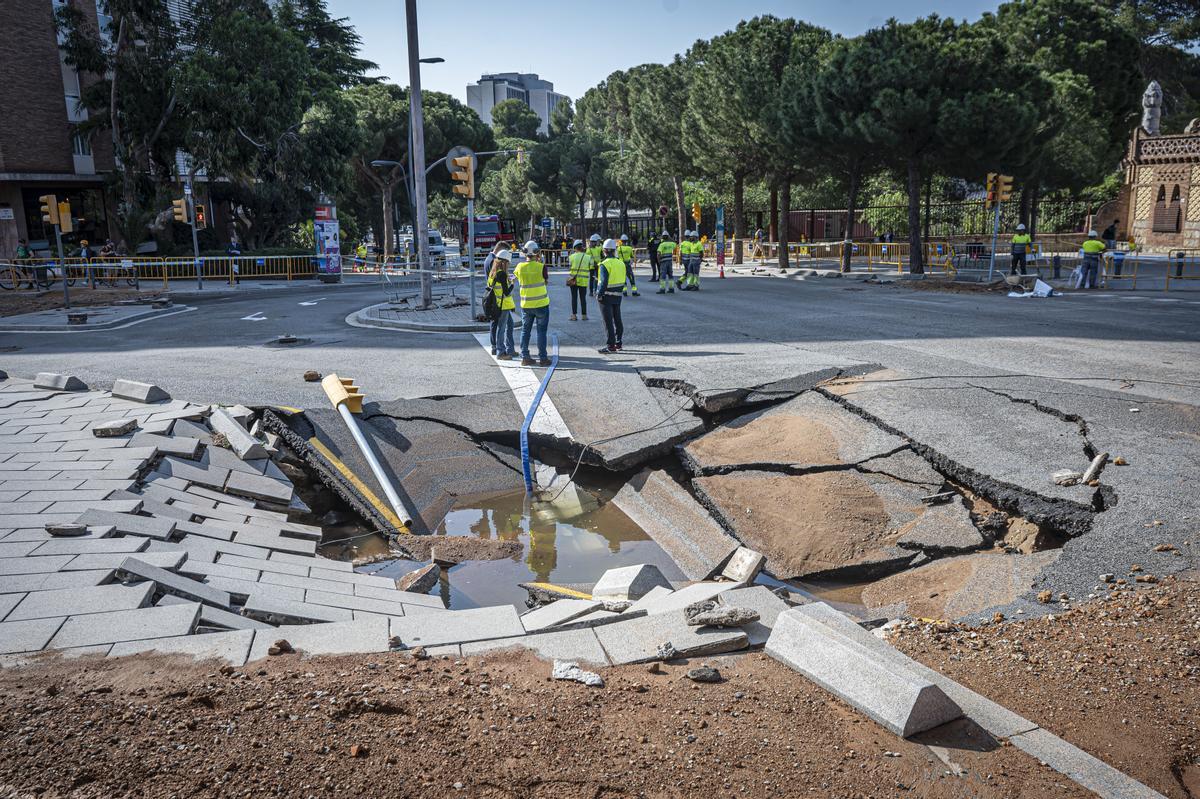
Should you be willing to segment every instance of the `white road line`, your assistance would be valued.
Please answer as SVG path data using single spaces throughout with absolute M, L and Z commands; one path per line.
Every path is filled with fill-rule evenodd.
M 318 304 L 322 300 L 326 299 L 325 297 L 321 297 L 316 300 L 312 301 L 304 301 L 297 303 L 301 306 L 314 306 Z
M 264 316 L 263 316 L 261 310 L 250 315 L 241 318 L 242 320 L 247 321 L 265 321 L 268 319 Z
M 523 415 L 527 414 L 541 382 L 540 374 L 532 368 L 519 366 L 519 361 L 500 361 L 491 355 L 498 365 L 502 375 L 510 387 Z M 571 434 L 565 422 L 550 397 L 548 392 L 543 396 L 530 428 L 531 432 L 563 438 L 570 438 Z M 491 347 L 489 333 L 475 333 L 474 336 L 489 356 Z

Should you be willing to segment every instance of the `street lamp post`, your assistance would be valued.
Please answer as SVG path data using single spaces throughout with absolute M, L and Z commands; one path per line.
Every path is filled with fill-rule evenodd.
M 412 141 L 412 165 L 423 167 L 425 162 L 424 153 L 423 118 L 421 96 L 419 48 L 416 9 L 416 0 L 405 0 L 411 96 L 410 102 Z M 414 188 L 413 197 L 416 214 L 414 222 L 414 238 L 417 244 L 418 260 L 420 270 L 421 307 L 429 307 L 432 303 L 432 288 L 428 244 L 428 216 L 425 173 L 425 168 L 413 168 L 412 172 Z

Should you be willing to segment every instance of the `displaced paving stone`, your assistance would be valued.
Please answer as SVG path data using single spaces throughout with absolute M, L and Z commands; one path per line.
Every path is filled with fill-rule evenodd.
M 254 590 L 249 593 L 241 612 L 246 616 L 264 622 L 277 625 L 351 621 L 353 616 L 350 610 L 286 599 L 271 591 Z
M 734 582 L 751 583 L 765 565 L 766 559 L 761 553 L 740 545 L 733 553 L 721 572 L 721 576 Z
M 246 602 L 251 594 L 260 594 L 266 596 L 274 596 L 288 601 L 303 602 L 304 590 L 286 586 L 282 586 L 218 576 L 206 576 L 202 582 L 227 592 L 237 601 Z
M 233 542 L 271 550 L 310 555 L 316 554 L 317 543 L 313 541 L 296 539 L 255 528 L 244 527 L 234 535 Z
M 5 618 L 9 621 L 103 613 L 144 607 L 149 604 L 152 593 L 151 585 L 129 586 L 116 584 L 32 592 Z
M 908 737 L 962 717 L 963 711 L 942 690 L 905 666 L 903 654 L 886 661 L 846 636 L 812 618 L 813 604 L 786 611 L 779 616 L 766 646 L 766 652 L 797 671 L 901 737 Z
M 228 632 L 151 639 L 116 643 L 108 653 L 108 657 L 120 657 L 149 652 L 168 654 L 187 654 L 198 660 L 207 659 L 218 659 L 234 666 L 240 666 L 245 663 L 255 634 L 252 630 L 237 630 Z
M 220 467 L 197 465 L 172 457 L 164 457 L 156 469 L 166 477 L 175 477 L 187 482 L 194 483 L 218 489 L 222 489 L 230 473 L 229 469 Z
M 621 488 L 611 501 L 668 553 L 689 580 L 704 580 L 711 576 L 738 547 L 737 543 L 687 491 L 662 470 L 643 470 Z
M 38 558 L 50 555 L 70 555 L 116 553 L 131 553 L 140 551 L 146 548 L 149 542 L 146 538 L 130 537 L 128 538 L 72 538 L 48 540 L 34 545 L 37 547 L 35 553 Z
M 231 604 L 230 595 L 213 587 L 149 564 L 136 557 L 129 557 L 124 560 L 118 568 L 118 574 L 124 580 L 139 579 L 153 582 L 156 593 L 173 595 L 181 598 L 228 610 Z
M 118 534 L 165 540 L 170 539 L 176 528 L 176 520 L 136 515 L 108 510 L 88 509 L 81 513 L 75 521 L 89 526 L 112 525 Z
M 125 435 L 130 433 L 137 428 L 138 424 L 136 419 L 129 418 L 125 419 L 116 419 L 96 424 L 91 428 L 92 436 L 99 438 L 117 437 Z
M 983 535 L 971 520 L 969 511 L 961 497 L 955 497 L 952 501 L 929 507 L 912 522 L 896 541 L 896 545 L 904 549 L 924 551 L 929 554 L 956 554 L 982 548 L 985 543 Z
M 0 594 L 7 595 L 40 591 L 93 587 L 109 582 L 113 575 L 113 569 L 99 569 L 64 572 L 38 573 L 19 575 L 8 575 L 0 576 Z
M 426 593 L 436 585 L 440 579 L 441 569 L 436 563 L 432 563 L 408 573 L 395 581 L 396 589 L 418 593 Z
M 673 589 L 659 586 L 656 586 L 622 612 L 624 614 L 636 613 L 640 612 L 644 614 L 647 608 L 652 607 L 665 597 L 673 593 Z
M 170 395 L 156 385 L 127 380 L 116 380 L 111 391 L 113 397 L 141 403 L 154 403 L 166 401 L 171 399 Z
M 199 439 L 187 437 L 163 435 L 147 432 L 138 432 L 133 435 L 130 441 L 130 447 L 153 447 L 159 452 L 165 455 L 175 455 L 190 459 L 196 458 L 198 454 L 200 443 Z
M 231 630 L 275 629 L 273 626 L 230 611 L 202 604 L 199 619 L 199 626 L 216 627 Z M 164 595 L 155 602 L 155 606 L 160 606 L 176 604 L 187 604 L 188 600 L 170 595 Z
M 389 620 L 380 616 L 337 623 L 281 627 L 276 630 L 256 631 L 248 660 L 253 661 L 266 657 L 268 649 L 280 638 L 286 639 L 294 649 L 306 655 L 347 654 L 368 654 L 388 651 Z
M 83 391 L 88 389 L 88 385 L 74 375 L 66 375 L 44 372 L 36 375 L 33 384 L 34 388 L 59 391 Z
M 194 629 L 199 614 L 200 604 L 191 604 L 162 607 L 151 607 L 70 617 L 63 624 L 61 628 L 49 643 L 48 648 L 62 648 L 111 644 L 120 642 L 189 635 Z
M 592 589 L 592 598 L 599 600 L 638 600 L 656 586 L 670 588 L 670 584 L 658 568 L 652 565 L 643 564 L 607 570 Z
M 604 680 L 596 673 L 582 670 L 577 663 L 559 660 L 555 660 L 552 668 L 551 677 L 556 680 L 563 680 L 579 682 L 590 687 L 604 687 Z
M 21 621 L 8 621 L 0 622 L 0 654 L 8 654 L 43 650 L 65 620 L 61 617 Z
M 379 599 L 387 601 L 400 601 L 407 605 L 415 605 L 436 610 L 446 610 L 445 605 L 441 597 L 427 594 L 420 594 L 409 591 L 400 591 L 396 589 L 384 589 L 356 583 L 353 587 L 355 596 Z
M 253 437 L 226 409 L 218 408 L 213 411 L 209 418 L 209 422 L 214 432 L 222 435 L 231 450 L 242 460 L 248 460 L 265 458 L 267 453 L 262 443 Z
M 723 592 L 719 597 L 722 605 L 753 610 L 759 615 L 758 620 L 743 627 L 743 631 L 747 633 L 750 646 L 759 646 L 766 643 L 780 613 L 786 611 L 790 605 L 765 586 L 751 586 Z
M 462 656 L 471 656 L 512 649 L 526 649 L 535 653 L 539 658 L 568 660 L 598 665 L 607 665 L 608 660 L 594 632 L 589 628 L 549 631 L 513 638 L 505 638 L 463 643 L 460 652 Z M 433 655 L 432 646 L 429 650 Z
M 757 611 L 749 608 L 721 605 L 715 601 L 709 600 L 693 604 L 685 608 L 685 614 L 688 624 L 695 626 L 710 625 L 720 627 L 742 627 L 759 620 L 759 615 Z
M 718 683 L 722 681 L 721 675 L 718 669 L 707 666 L 703 666 L 690 669 L 686 672 L 686 677 L 694 682 L 709 683 Z
M 284 504 L 288 503 L 292 497 L 294 488 L 290 482 L 282 482 L 262 475 L 231 471 L 225 486 L 226 490 L 231 493 Z
M 417 614 L 391 619 L 391 635 L 399 637 L 402 646 L 407 648 L 469 642 L 497 638 L 523 636 L 526 632 L 515 609 L 510 605 L 428 614 Z
M 634 607 L 643 610 L 649 615 L 656 615 L 678 611 L 684 611 L 690 606 L 711 600 L 739 586 L 735 583 L 723 582 L 699 582 L 676 590 L 656 600 L 643 603 L 637 603 Z
M 563 624 L 582 616 L 602 606 L 601 602 L 594 600 L 572 599 L 563 599 L 536 608 L 524 614 L 520 617 L 526 631 L 533 632 Z
M 748 638 L 745 632 L 737 629 L 705 628 L 688 626 L 682 610 L 631 619 L 592 628 L 613 665 L 620 665 L 666 659 L 659 651 L 665 646 L 670 657 L 704 656 L 739 650 L 748 646 Z

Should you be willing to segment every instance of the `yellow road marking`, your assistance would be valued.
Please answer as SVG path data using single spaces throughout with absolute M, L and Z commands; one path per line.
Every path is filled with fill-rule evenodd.
M 288 406 L 274 406 L 280 409 L 292 413 L 301 413 L 302 409 L 297 408 Z
M 591 599 L 592 595 L 590 594 L 548 583 L 540 582 L 524 583 L 524 585 L 531 588 L 549 591 L 554 593 L 561 594 L 580 599 Z
M 369 487 L 364 483 L 338 458 L 320 441 L 315 436 L 307 440 L 311 446 L 336 468 L 341 475 L 350 482 L 384 519 L 401 533 L 407 534 L 411 532 L 387 505 L 381 501 Z

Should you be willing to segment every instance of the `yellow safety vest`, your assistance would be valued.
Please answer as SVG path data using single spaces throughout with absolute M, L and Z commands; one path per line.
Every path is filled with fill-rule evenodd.
M 1011 240 L 1012 253 L 1017 254 L 1023 254 L 1029 252 L 1029 246 L 1032 240 L 1030 235 L 1026 234 L 1014 234 Z
M 674 242 L 668 239 L 664 239 L 658 246 L 658 252 L 660 256 L 673 256 L 676 246 Z
M 608 281 L 606 285 L 606 293 L 615 293 L 619 294 L 623 292 L 626 281 L 626 266 L 624 261 L 614 257 L 610 257 L 601 262 L 601 266 L 607 271 L 607 275 Z
M 577 280 L 577 286 L 582 279 L 585 285 L 593 266 L 593 261 L 590 255 L 586 252 L 572 252 L 569 258 L 569 274 Z
M 487 286 L 492 289 L 499 307 L 502 310 L 515 310 L 515 302 L 510 294 L 504 296 L 502 287 L 493 275 L 488 277 Z
M 519 284 L 522 310 L 549 306 L 550 301 L 543 273 L 543 263 L 539 261 L 523 261 L 514 268 L 514 275 Z
M 632 262 L 634 253 L 634 249 L 632 246 L 624 245 L 620 245 L 617 249 L 617 257 L 627 264 Z
M 592 263 L 592 268 L 596 269 L 603 259 L 602 250 L 601 246 L 597 245 L 597 246 L 587 248 L 586 253 L 590 256 Z
M 1102 241 L 1095 239 L 1088 239 L 1083 243 L 1082 248 L 1085 254 L 1095 255 L 1105 252 L 1106 246 Z

